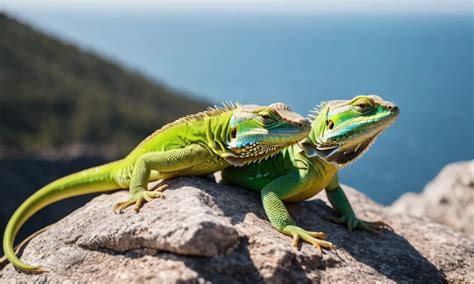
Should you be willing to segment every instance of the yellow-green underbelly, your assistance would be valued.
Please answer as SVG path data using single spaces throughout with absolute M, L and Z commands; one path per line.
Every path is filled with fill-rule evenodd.
M 318 194 L 321 190 L 325 189 L 332 179 L 337 172 L 337 168 L 336 167 L 321 160 L 317 158 L 313 158 L 309 161 L 313 171 L 315 171 L 311 174 L 311 178 L 307 181 L 305 186 L 303 190 L 295 195 L 288 198 L 282 199 L 286 202 L 297 202 L 306 200 Z

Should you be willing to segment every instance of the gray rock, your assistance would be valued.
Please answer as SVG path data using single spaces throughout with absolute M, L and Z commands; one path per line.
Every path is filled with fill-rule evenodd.
M 335 216 L 335 212 L 328 206 L 323 193 L 320 199 L 288 205 L 289 211 L 300 226 L 309 230 L 326 232 L 329 240 L 337 246 L 338 256 L 333 252 L 322 253 L 308 244 L 302 244 L 298 250 L 292 247 L 290 237 L 281 234 L 272 228 L 265 216 L 258 194 L 238 188 L 218 184 L 198 178 L 179 178 L 168 182 L 169 188 L 166 192 L 166 199 L 147 203 L 138 215 L 129 210 L 118 216 L 110 210 L 114 203 L 127 197 L 127 193 L 121 192 L 97 197 L 83 207 L 66 217 L 32 240 L 24 250 L 21 257 L 27 264 L 40 264 L 50 271 L 40 275 L 19 273 L 9 264 L 0 273 L 0 282 L 12 281 L 39 282 L 85 282 L 136 283 L 218 283 L 257 282 L 280 283 L 347 282 L 422 282 L 437 283 L 446 281 L 459 282 L 473 282 L 473 263 L 474 247 L 473 240 L 447 227 L 430 221 L 392 212 L 349 187 L 344 187 L 359 217 L 374 220 L 381 219 L 391 224 L 396 232 L 385 231 L 379 236 L 360 231 L 348 232 L 345 227 L 325 220 L 326 216 Z
M 439 223 L 450 226 L 474 238 L 474 160 L 470 161 L 454 163 L 446 166 L 423 190 L 420 194 L 410 193 L 406 193 L 393 203 L 391 207 L 394 212 L 399 212 L 415 216 L 425 216 Z

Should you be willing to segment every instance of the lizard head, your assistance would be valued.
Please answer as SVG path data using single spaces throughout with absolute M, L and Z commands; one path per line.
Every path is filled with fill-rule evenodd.
M 317 156 L 340 167 L 344 167 L 361 156 L 372 144 L 379 135 L 395 121 L 399 113 L 398 107 L 394 104 L 374 95 L 357 96 L 350 100 L 336 100 L 323 103 L 316 109 L 311 131 L 307 138 L 306 138 L 299 143 L 308 157 Z
M 230 119 L 229 123 L 226 147 L 229 150 L 222 156 L 234 166 L 240 166 L 267 158 L 274 155 L 283 149 L 283 148 L 300 140 L 307 136 L 311 128 L 310 122 L 302 116 L 290 110 L 289 107 L 282 103 L 276 103 L 268 106 L 246 105 L 239 106 L 234 112 Z

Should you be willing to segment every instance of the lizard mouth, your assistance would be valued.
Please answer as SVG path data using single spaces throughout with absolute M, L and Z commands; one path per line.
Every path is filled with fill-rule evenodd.
M 318 156 L 331 163 L 335 164 L 340 168 L 345 167 L 356 161 L 366 153 L 373 144 L 379 135 L 395 121 L 396 115 L 392 116 L 389 116 L 370 125 L 370 128 L 350 135 L 345 139 L 334 143 L 328 143 L 320 144 L 315 146 L 315 150 L 318 154 Z
M 380 134 L 385 129 L 392 125 L 395 121 L 399 113 L 394 113 L 381 117 L 361 120 L 359 121 L 352 121 L 350 125 L 344 124 L 335 127 L 327 127 L 331 130 L 317 141 L 322 144 L 340 147 L 349 144 L 362 142 L 363 140 L 370 139 Z M 347 129 L 352 129 L 348 133 Z M 330 126 L 331 126 L 331 122 L 329 122 Z

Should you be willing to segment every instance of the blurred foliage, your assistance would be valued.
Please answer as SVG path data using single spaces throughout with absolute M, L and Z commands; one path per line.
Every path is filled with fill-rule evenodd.
M 58 146 L 74 143 L 112 147 L 122 154 L 128 151 L 146 136 L 164 124 L 186 114 L 197 112 L 207 107 L 206 103 L 186 97 L 157 83 L 153 83 L 139 74 L 129 71 L 89 53 L 38 32 L 0 12 L 0 146 L 21 149 L 51 149 Z

